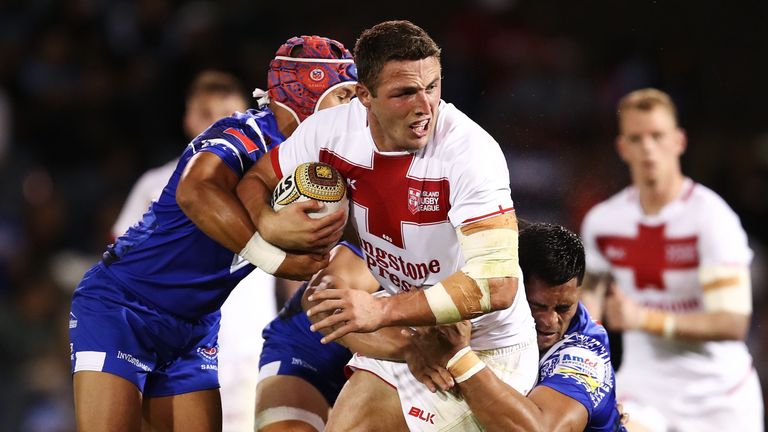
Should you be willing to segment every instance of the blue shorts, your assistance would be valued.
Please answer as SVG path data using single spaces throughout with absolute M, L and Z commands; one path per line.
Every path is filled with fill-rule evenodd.
M 211 313 L 196 321 L 189 321 L 158 309 L 141 300 L 104 272 L 99 264 L 87 272 L 74 293 L 71 307 L 69 327 L 72 368 L 73 373 L 83 370 L 108 372 L 126 379 L 135 384 L 146 397 L 170 396 L 219 387 L 218 374 L 218 334 L 221 312 Z
M 259 365 L 261 378 L 277 375 L 295 376 L 304 379 L 320 391 L 328 403 L 332 406 L 346 381 L 344 369 L 352 354 L 348 349 L 336 343 L 324 344 L 320 342 L 322 335 L 318 332 L 309 331 L 310 322 L 301 308 L 300 299 L 306 288 L 306 283 L 294 295 L 281 310 L 280 315 L 264 328 L 262 335 L 264 339 Z

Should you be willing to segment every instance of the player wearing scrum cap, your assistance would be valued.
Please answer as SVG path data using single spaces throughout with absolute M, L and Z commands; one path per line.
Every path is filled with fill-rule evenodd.
M 763 406 L 758 378 L 745 342 L 752 308 L 749 265 L 753 255 L 738 217 L 715 192 L 683 175 L 679 161 L 687 145 L 685 133 L 678 125 L 676 107 L 670 96 L 660 90 L 648 88 L 629 93 L 619 101 L 616 149 L 631 173 L 631 185 L 589 211 L 582 226 L 586 258 L 587 275 L 584 283 L 584 301 L 594 318 L 604 318 L 607 328 L 623 332 L 624 361 L 617 373 L 617 394 L 633 421 L 655 430 L 706 431 L 763 431 Z M 608 284 L 607 297 L 600 296 L 601 281 Z
M 295 204 L 285 211 L 299 212 L 327 244 L 317 248 L 317 254 L 285 255 L 280 266 L 260 259 L 259 247 L 246 246 L 254 237 L 255 226 L 235 194 L 235 185 L 254 162 L 283 141 L 310 112 L 350 101 L 356 74 L 350 53 L 339 42 L 319 36 L 304 36 L 285 43 L 270 68 L 270 97 L 261 96 L 260 107 L 219 120 L 188 144 L 164 190 L 140 220 L 109 246 L 101 261 L 88 271 L 74 293 L 71 310 L 70 331 L 77 428 L 81 431 L 140 431 L 143 423 L 154 430 L 220 430 L 222 418 L 219 393 L 217 337 L 221 305 L 238 282 L 257 265 L 278 276 L 305 280 L 328 263 L 326 249 L 338 239 L 346 218 L 344 210 L 317 220 L 308 218 L 304 212 L 319 209 L 314 201 Z
M 327 343 L 352 332 L 369 332 L 385 327 L 403 325 L 431 325 L 474 319 L 472 344 L 505 381 L 525 395 L 536 381 L 538 356 L 533 321 L 521 284 L 517 253 L 517 224 L 510 195 L 508 174 L 504 156 L 495 140 L 451 104 L 441 101 L 440 49 L 424 30 L 407 21 L 389 21 L 364 31 L 356 44 L 355 57 L 360 77 L 352 103 L 322 112 L 306 120 L 280 148 L 269 153 L 242 180 L 237 191 L 256 218 L 261 236 L 286 250 L 315 247 L 304 226 L 286 215 L 275 214 L 268 205 L 269 194 L 281 176 L 301 163 L 320 160 L 337 168 L 350 184 L 351 220 L 359 235 L 366 266 L 391 297 L 375 297 L 362 290 L 329 288 L 313 294 L 313 298 L 323 302 L 308 311 L 313 314 L 339 310 L 316 324 L 315 329 L 336 328 L 324 339 Z M 478 426 L 466 403 L 456 398 L 433 394 L 411 376 L 406 364 L 356 355 L 349 365 L 356 371 L 342 390 L 328 421 L 327 430 L 400 430 L 406 427 L 416 430 L 476 430 Z

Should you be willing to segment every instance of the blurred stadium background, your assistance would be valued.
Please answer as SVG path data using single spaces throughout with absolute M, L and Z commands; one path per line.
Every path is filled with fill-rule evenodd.
M 71 431 L 73 427 L 66 324 L 71 290 L 109 241 L 109 230 L 133 182 L 145 170 L 173 159 L 185 144 L 181 124 L 185 88 L 196 72 L 211 67 L 235 73 L 249 87 L 265 87 L 266 68 L 277 46 L 294 34 L 322 34 L 343 41 L 351 50 L 359 31 L 385 19 L 410 19 L 426 29 L 443 48 L 444 96 L 490 131 L 503 146 L 510 166 L 513 195 L 520 217 L 561 223 L 576 231 L 587 208 L 627 184 L 627 176 L 613 149 L 616 101 L 625 91 L 653 85 L 670 92 L 678 104 L 690 144 L 683 161 L 686 174 L 719 192 L 740 215 L 756 254 L 753 271 L 755 312 L 749 342 L 764 388 L 768 389 L 768 299 L 765 288 L 768 235 L 768 58 L 768 2 L 636 1 L 471 0 L 358 2 L 271 2 L 248 0 L 195 1 L 147 0 L 1 0 L 0 5 L 0 383 L 0 431 Z

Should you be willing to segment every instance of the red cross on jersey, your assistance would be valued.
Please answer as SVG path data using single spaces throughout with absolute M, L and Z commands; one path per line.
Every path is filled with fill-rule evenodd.
M 366 231 L 400 248 L 404 248 L 402 228 L 405 224 L 423 225 L 447 222 L 448 218 L 450 189 L 448 180 L 444 178 L 437 179 L 417 178 L 407 175 L 414 157 L 412 154 L 389 156 L 383 156 L 375 152 L 371 168 L 352 164 L 329 151 L 322 150 L 320 160 L 336 167 L 344 178 L 350 179 L 351 197 L 354 203 L 368 209 L 375 209 L 385 202 L 387 211 L 376 210 L 367 212 Z
M 649 289 L 666 290 L 662 274 L 666 270 L 680 270 L 697 268 L 699 264 L 699 258 L 697 250 L 698 236 L 693 236 L 674 238 L 666 238 L 664 233 L 666 225 L 650 226 L 638 224 L 638 237 L 598 236 L 596 240 L 599 249 L 604 257 L 614 266 L 630 268 L 634 271 L 635 285 L 638 289 Z

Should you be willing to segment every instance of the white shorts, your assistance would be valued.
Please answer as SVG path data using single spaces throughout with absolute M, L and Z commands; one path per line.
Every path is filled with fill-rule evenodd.
M 355 354 L 347 365 L 354 370 L 364 370 L 374 374 L 389 384 L 397 390 L 405 420 L 410 430 L 419 431 L 479 431 L 483 430 L 475 418 L 466 402 L 458 395 L 452 392 L 430 392 L 427 387 L 415 379 L 405 363 L 373 359 Z M 533 338 L 528 341 L 507 347 L 475 352 L 500 379 L 525 395 L 530 391 L 535 384 L 538 376 L 538 350 L 536 340 Z
M 758 377 L 754 369 L 752 369 L 736 387 L 720 394 L 702 394 L 693 399 L 678 398 L 673 391 L 664 400 L 657 394 L 646 391 L 642 383 L 646 377 L 617 373 L 617 398 L 623 404 L 631 422 L 638 423 L 655 432 L 683 431 L 710 432 L 764 432 L 762 394 Z

